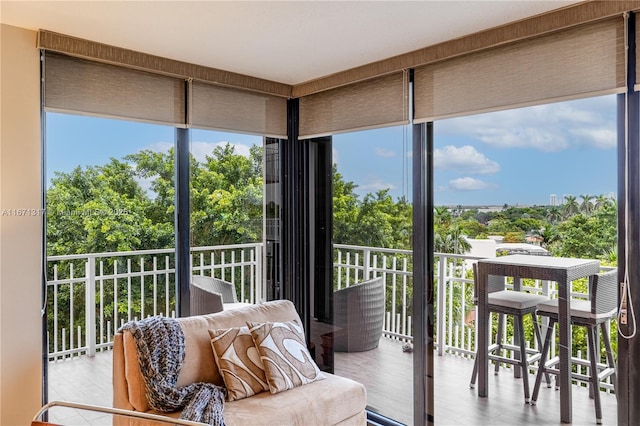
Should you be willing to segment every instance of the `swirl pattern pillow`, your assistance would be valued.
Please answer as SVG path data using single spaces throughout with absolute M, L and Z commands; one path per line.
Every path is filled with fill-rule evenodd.
M 305 344 L 304 331 L 301 325 L 294 321 L 289 322 L 247 323 L 264 366 L 269 389 L 272 394 L 280 392 L 325 378 L 312 358 Z
M 227 329 L 209 330 L 210 339 L 216 361 L 227 390 L 227 400 L 232 401 L 249 397 L 270 389 L 266 380 L 264 367 L 248 327 L 245 326 Z

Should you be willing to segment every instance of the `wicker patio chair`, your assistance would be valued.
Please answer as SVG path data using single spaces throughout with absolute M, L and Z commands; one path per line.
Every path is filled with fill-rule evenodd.
M 219 279 L 207 276 L 201 275 L 192 275 L 192 283 L 196 283 L 202 287 L 209 289 L 214 292 L 221 294 L 223 303 L 238 303 L 235 287 L 232 283 Z
M 589 280 L 589 300 L 571 300 L 571 325 L 587 327 L 588 346 L 590 366 L 590 370 L 588 375 L 573 373 L 573 379 L 590 382 L 595 407 L 597 425 L 602 423 L 602 411 L 600 399 L 600 381 L 611 375 L 615 390 L 616 384 L 616 367 L 606 322 L 616 317 L 618 291 L 617 268 L 610 271 L 591 276 Z M 539 376 L 543 373 L 559 374 L 559 370 L 555 368 L 558 363 L 557 359 L 546 361 L 549 348 L 554 335 L 554 326 L 558 320 L 558 298 L 537 305 L 537 315 L 549 317 L 549 323 L 542 352 L 541 365 L 535 382 L 531 404 L 536 405 L 541 380 Z M 598 331 L 598 326 L 600 326 L 606 353 L 607 364 L 600 363 Z
M 190 307 L 191 315 L 199 315 L 219 312 L 223 310 L 223 304 L 226 295 L 219 290 L 225 290 L 225 285 L 230 283 L 222 282 L 222 285 L 217 279 L 205 276 L 193 276 L 190 285 Z M 232 301 L 232 296 L 228 293 L 226 297 Z
M 373 279 L 363 282 L 335 291 L 333 295 L 334 301 L 334 324 L 337 328 L 334 333 L 333 350 L 341 352 L 357 352 L 370 350 L 376 348 L 382 335 L 385 305 L 385 293 L 383 277 L 378 277 Z

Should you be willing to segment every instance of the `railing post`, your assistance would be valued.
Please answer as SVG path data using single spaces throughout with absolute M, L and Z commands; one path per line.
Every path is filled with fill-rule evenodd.
M 262 295 L 266 293 L 263 290 L 263 278 L 262 280 L 263 271 L 262 245 L 256 245 L 255 250 L 255 260 L 256 264 L 255 269 L 256 282 L 255 287 L 255 298 L 254 302 L 258 303 L 262 302 Z
M 369 248 L 365 248 L 364 250 L 363 248 L 363 281 L 367 281 L 371 278 L 370 273 L 371 265 L 371 261 L 370 257 L 371 251 Z
M 96 324 L 95 301 L 96 294 L 95 257 L 89 256 L 86 264 L 86 270 L 85 275 L 86 279 L 85 298 L 85 335 L 87 351 L 87 355 L 91 357 L 95 356 L 96 350 Z
M 445 334 L 446 317 L 445 310 L 445 289 L 446 287 L 445 283 L 446 273 L 447 257 L 441 254 L 439 258 L 438 278 L 437 287 L 437 321 L 436 326 L 437 330 L 438 350 L 438 355 L 443 356 L 445 352 L 446 341 Z

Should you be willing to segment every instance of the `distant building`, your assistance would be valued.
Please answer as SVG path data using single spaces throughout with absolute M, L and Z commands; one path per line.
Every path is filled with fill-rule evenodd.
M 478 207 L 477 209 L 479 213 L 485 213 L 498 212 L 503 210 L 504 208 L 504 206 L 481 206 L 483 207 Z
M 550 200 L 549 205 L 552 206 L 557 206 L 558 204 L 557 195 L 555 194 L 551 194 L 550 196 Z

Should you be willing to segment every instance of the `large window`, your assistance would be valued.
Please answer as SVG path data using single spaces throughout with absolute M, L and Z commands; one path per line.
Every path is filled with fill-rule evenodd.
M 604 269 L 617 267 L 617 155 L 616 96 L 611 95 L 443 120 L 434 122 L 434 249 L 440 272 L 444 266 L 442 260 L 449 252 L 476 257 L 492 257 L 515 253 L 596 259 Z M 454 382 L 461 393 L 467 388 L 472 374 L 476 332 L 471 259 L 462 262 L 450 261 L 435 281 L 437 322 L 436 337 L 439 353 L 457 357 L 454 364 L 448 356 L 435 358 L 435 382 L 437 422 L 451 423 L 462 414 L 451 409 L 452 399 L 443 391 Z M 510 366 L 502 363 L 497 376 L 489 375 L 490 399 L 508 405 L 513 393 L 513 404 L 522 400 L 522 379 L 516 379 Z M 586 423 L 594 421 L 593 401 L 584 383 L 575 382 L 573 401 L 574 423 Z M 558 422 L 560 414 L 560 397 L 542 385 L 538 405 L 538 422 Z M 602 386 L 605 423 L 616 421 L 616 402 L 611 381 L 605 379 Z M 574 328 L 572 349 L 575 359 L 587 360 L 587 335 L 579 328 Z M 526 290 L 554 297 L 557 291 L 555 283 L 524 279 Z M 480 424 L 500 421 L 503 412 L 482 411 L 474 413 L 474 421 Z M 527 318 L 525 324 L 526 337 L 530 348 L 540 348 L 534 338 L 532 322 Z M 583 279 L 573 282 L 573 297 L 587 293 L 587 281 Z M 617 338 L 616 322 L 609 323 L 615 352 Z M 506 339 L 513 339 L 512 324 L 503 331 Z M 471 391 L 468 403 L 475 404 L 478 394 Z M 574 372 L 585 372 L 585 368 L 574 362 Z M 536 373 L 532 370 L 529 375 L 532 390 Z M 558 346 L 551 346 L 552 357 L 559 352 Z M 497 315 L 493 320 L 493 333 L 497 332 Z

